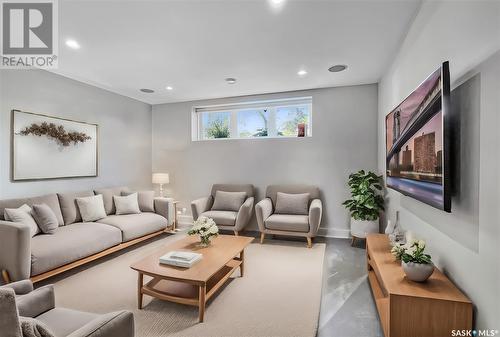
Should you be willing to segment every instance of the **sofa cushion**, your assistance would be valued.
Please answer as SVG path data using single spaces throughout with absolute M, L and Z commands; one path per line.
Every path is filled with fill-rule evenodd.
M 64 223 L 58 198 L 57 194 L 49 194 L 40 196 L 28 198 L 12 199 L 8 199 L 0 200 L 0 220 L 3 220 L 4 210 L 6 208 L 17 208 L 25 204 L 30 206 L 36 204 L 46 204 L 52 209 L 56 216 L 61 227 Z
M 78 207 L 76 202 L 76 198 L 89 197 L 94 195 L 93 191 L 84 191 L 80 192 L 73 192 L 69 193 L 57 194 L 59 200 L 62 213 L 62 216 L 64 220 L 64 225 L 66 225 L 82 221 L 81 215 Z
M 139 208 L 141 212 L 155 212 L 154 203 L 155 196 L 155 192 L 153 191 L 139 191 L 135 193 L 139 194 L 138 195 L 138 200 Z M 126 191 L 128 192 L 122 192 L 122 196 L 126 196 L 131 194 L 135 192 Z
M 213 219 L 216 223 L 218 225 L 234 226 L 236 221 L 237 213 L 238 212 L 228 211 L 211 210 L 203 213 L 199 216 L 204 216 Z
M 277 192 L 289 193 L 290 194 L 309 193 L 310 199 L 320 199 L 320 192 L 318 187 L 309 185 L 269 185 L 266 189 L 266 197 L 271 199 L 274 207 L 276 206 L 277 196 Z
M 35 318 L 43 323 L 53 332 L 55 336 L 67 336 L 82 327 L 96 318 L 100 315 L 85 312 L 62 308 L 55 308 L 55 309 L 48 311 L 41 315 Z
M 42 322 L 34 318 L 20 316 L 19 321 L 21 329 L 21 335 L 28 337 L 32 336 L 51 337 L 56 337 L 52 331 Z
M 217 190 L 216 193 L 214 203 L 211 209 L 221 211 L 229 211 L 238 212 L 241 206 L 244 202 L 246 198 L 246 192 L 229 192 Z
M 137 214 L 142 213 L 139 207 L 138 198 L 138 193 L 133 193 L 126 196 L 118 196 L 116 195 L 112 197 L 114 201 L 116 210 L 116 215 Z
M 94 191 L 96 195 L 101 194 L 103 195 L 104 206 L 106 211 L 107 216 L 108 215 L 115 214 L 116 211 L 113 196 L 117 195 L 118 196 L 122 195 L 123 192 L 125 192 L 129 191 L 128 187 L 122 186 L 119 187 L 105 188 L 97 189 Z
M 309 221 L 308 216 L 304 215 L 294 215 L 278 214 L 274 214 L 265 220 L 265 226 L 267 229 L 284 231 L 303 232 L 309 232 Z
M 43 234 L 35 236 L 32 240 L 31 245 L 32 256 L 31 267 L 31 275 L 33 276 L 94 254 L 121 243 L 121 232 L 116 228 L 104 224 L 103 223 L 75 223 L 70 225 L 59 227 L 54 234 Z
M 211 196 L 215 198 L 216 192 L 216 191 L 237 192 L 245 192 L 247 197 L 254 197 L 255 192 L 254 187 L 252 184 L 213 184 L 211 191 Z
M 58 221 L 56 216 L 52 210 L 48 205 L 44 204 L 34 204 L 31 209 L 31 213 L 41 231 L 46 234 L 53 234 L 58 227 Z
M 167 225 L 167 219 L 160 215 L 153 213 L 142 213 L 138 214 L 116 215 L 111 215 L 98 221 L 101 223 L 116 227 L 122 231 L 122 241 L 124 242 L 129 241 L 142 236 L 166 229 Z
M 89 197 L 77 198 L 76 200 L 81 217 L 83 222 L 89 222 L 96 221 L 105 217 L 106 217 L 106 214 L 104 206 L 103 199 L 102 195 L 94 195 Z
M 308 215 L 309 193 L 292 194 L 280 192 L 277 192 L 277 198 L 276 202 L 275 213 L 280 214 Z
M 4 208 L 4 218 L 8 221 L 19 223 L 29 226 L 30 230 L 31 237 L 35 236 L 36 234 L 40 233 L 40 229 L 37 224 L 31 213 L 31 207 L 25 204 L 18 208 Z
M 54 285 L 46 285 L 29 292 L 29 293 L 16 296 L 16 303 L 18 310 L 20 316 L 29 317 L 36 317 L 45 312 L 54 308 L 55 304 Z

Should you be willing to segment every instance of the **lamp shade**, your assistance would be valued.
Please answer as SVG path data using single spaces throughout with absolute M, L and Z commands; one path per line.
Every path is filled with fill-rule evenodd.
M 152 178 L 152 183 L 155 184 L 168 184 L 169 182 L 169 174 L 167 173 L 153 173 Z

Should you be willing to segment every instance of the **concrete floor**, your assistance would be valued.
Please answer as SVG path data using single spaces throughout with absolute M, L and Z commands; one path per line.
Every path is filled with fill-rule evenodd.
M 351 247 L 351 240 L 325 238 L 326 247 L 325 256 L 321 307 L 317 337 L 383 337 L 383 335 L 375 305 L 368 282 L 366 266 L 366 252 L 364 248 L 364 241 L 358 240 L 355 247 Z

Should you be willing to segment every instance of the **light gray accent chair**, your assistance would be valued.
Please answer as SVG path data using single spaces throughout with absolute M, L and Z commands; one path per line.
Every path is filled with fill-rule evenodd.
M 42 336 L 66 337 L 134 337 L 134 318 L 132 313 L 128 311 L 119 311 L 100 315 L 68 309 L 55 307 L 55 297 L 53 285 L 48 285 L 34 290 L 31 281 L 23 280 L 0 287 L 0 318 L 1 328 L 0 335 L 8 337 L 22 337 L 23 326 L 27 322 L 32 325 L 36 325 L 43 332 Z
M 139 214 L 114 215 L 114 208 L 110 203 L 110 196 L 119 195 L 124 191 L 129 191 L 126 187 L 113 188 L 58 194 L 51 194 L 37 197 L 0 200 L 0 268 L 4 282 L 15 281 L 32 278 L 36 281 L 42 279 L 39 275 L 46 275 L 60 267 L 73 263 L 104 251 L 118 250 L 146 238 L 163 232 L 168 226 L 169 210 L 173 208 L 169 199 L 161 198 L 154 199 L 155 212 L 143 212 Z M 30 205 L 39 204 L 47 204 L 55 214 L 60 226 L 51 234 L 38 234 L 32 237 L 28 225 L 4 220 L 4 208 L 18 208 L 24 204 Z M 106 210 L 110 212 L 106 218 L 93 222 L 83 222 L 75 198 L 95 195 L 94 193 L 106 195 L 104 202 Z
M 212 187 L 211 192 L 209 196 L 192 201 L 191 206 L 193 218 L 196 222 L 199 216 L 205 216 L 214 220 L 220 229 L 229 230 L 233 231 L 236 236 L 244 229 L 251 219 L 253 212 L 255 190 L 253 184 L 214 184 Z M 212 209 L 217 191 L 230 192 L 245 192 L 246 196 L 244 201 L 238 211 L 220 210 L 216 210 Z
M 261 233 L 260 242 L 263 243 L 266 234 L 294 236 L 306 237 L 308 249 L 312 247 L 312 240 L 316 235 L 320 225 L 322 216 L 322 202 L 320 198 L 320 192 L 318 187 L 306 185 L 269 185 L 266 190 L 266 198 L 256 204 L 255 210 L 258 226 Z M 309 193 L 308 214 L 276 214 L 275 211 L 278 192 L 290 194 L 298 194 Z

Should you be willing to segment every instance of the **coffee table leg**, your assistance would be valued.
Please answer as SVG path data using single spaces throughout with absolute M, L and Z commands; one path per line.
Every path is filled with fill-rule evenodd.
M 199 321 L 200 323 L 204 321 L 205 306 L 206 288 L 206 284 L 203 284 L 199 286 Z
M 138 298 L 138 309 L 142 309 L 142 304 L 143 296 L 142 292 L 143 280 L 143 274 L 139 272 L 138 275 L 138 290 L 137 294 Z
M 244 275 L 244 248 L 240 253 L 240 258 L 241 262 L 240 267 L 240 277 L 243 277 Z

